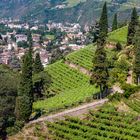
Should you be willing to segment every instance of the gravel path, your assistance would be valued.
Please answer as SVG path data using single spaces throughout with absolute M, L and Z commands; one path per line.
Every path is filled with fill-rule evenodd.
M 125 83 L 130 84 L 134 83 L 133 82 L 133 78 L 132 74 L 133 76 L 133 71 L 132 70 L 128 72 L 127 82 Z
M 65 116 L 78 116 L 83 114 L 88 113 L 89 110 L 101 105 L 103 105 L 106 101 L 107 103 L 108 99 L 104 99 L 91 103 L 83 105 L 80 106 L 75 108 L 64 111 L 53 115 L 51 115 L 37 119 L 37 120 L 32 121 L 29 123 L 27 124 L 30 125 L 36 123 L 42 122 L 44 121 L 48 121 L 52 122 L 59 119 L 59 120 L 64 119 Z

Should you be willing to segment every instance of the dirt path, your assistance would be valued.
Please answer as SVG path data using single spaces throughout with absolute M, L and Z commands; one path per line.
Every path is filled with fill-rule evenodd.
M 32 121 L 27 125 L 30 125 L 36 123 L 42 122 L 44 121 L 48 121 L 52 122 L 59 119 L 62 120 L 60 119 L 64 119 L 65 116 L 77 116 L 88 113 L 89 110 L 101 105 L 103 105 L 106 101 L 107 103 L 108 99 L 104 99 L 91 103 L 87 104 L 71 109 L 65 111 L 52 115 L 40 118 L 36 120 Z
M 132 84 L 133 82 L 133 78 L 132 77 L 133 71 L 131 69 L 128 73 L 128 75 L 126 83 L 128 84 Z
M 84 74 L 89 75 L 87 76 L 91 76 L 92 73 L 88 70 L 87 69 L 73 63 L 69 62 L 66 61 L 65 64 L 69 65 L 69 67 L 73 68 L 77 70 L 78 70 Z
M 112 93 L 116 93 L 117 92 L 123 94 L 124 93 L 124 89 L 123 91 L 119 85 L 114 85 L 112 88 Z

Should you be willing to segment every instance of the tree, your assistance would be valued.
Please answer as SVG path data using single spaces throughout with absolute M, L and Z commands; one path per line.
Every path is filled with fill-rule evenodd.
M 35 99 L 39 98 L 43 96 L 42 92 L 44 88 L 44 83 L 45 85 L 44 80 L 45 78 L 42 72 L 44 71 L 44 68 L 41 62 L 40 56 L 39 53 L 36 53 L 36 55 L 33 66 L 33 74 L 34 72 L 33 79 L 33 84 L 34 98 Z
M 42 72 L 37 73 L 33 75 L 33 86 L 34 96 L 34 100 L 38 99 L 39 98 L 43 97 L 43 93 L 44 89 L 48 89 L 51 83 L 51 77 L 46 71 L 42 71 Z
M 32 75 L 32 67 L 33 63 L 32 56 L 32 41 L 31 34 L 29 31 L 28 38 L 29 49 L 28 52 L 24 55 L 23 59 L 22 70 L 19 86 L 18 91 L 18 96 L 16 100 L 16 107 L 15 111 L 17 120 L 22 121 L 28 121 L 29 118 L 31 113 L 32 113 L 33 94 L 33 90 Z
M 99 22 L 96 22 L 95 25 L 91 26 L 87 35 L 86 42 L 87 44 L 96 42 L 98 38 L 99 34 Z
M 138 16 L 136 8 L 134 8 L 131 15 L 131 20 L 129 24 L 128 29 L 127 41 L 127 45 L 129 45 L 133 44 L 133 40 L 135 35 L 136 29 L 136 27 L 138 23 Z
M 34 73 L 38 73 L 44 70 L 44 68 L 41 62 L 40 55 L 39 53 L 36 53 L 36 56 L 34 61 L 33 70 Z
M 32 91 L 32 71 L 30 70 L 31 68 L 29 52 L 27 53 L 26 53 L 23 59 L 22 70 L 20 81 L 18 89 L 18 96 L 16 100 L 16 109 L 15 111 L 17 120 L 22 121 L 28 121 L 30 115 L 32 111 L 33 94 Z
M 117 14 L 117 12 L 114 16 L 112 27 L 112 31 L 116 30 L 118 27 L 118 25 Z
M 108 30 L 108 22 L 107 7 L 107 3 L 105 2 L 103 7 L 102 12 L 99 23 L 99 35 L 97 43 L 99 43 L 100 46 L 103 46 L 105 42 L 107 36 Z
M 104 47 L 105 46 L 97 46 L 96 53 L 95 51 L 95 56 L 93 60 L 93 73 L 91 77 L 91 83 L 96 84 L 100 87 L 100 98 L 101 98 L 107 94 L 108 84 L 107 86 L 108 82 L 108 76 L 109 78 L 108 71 L 108 67 L 107 63 L 106 54 Z
M 93 73 L 91 77 L 91 83 L 96 84 L 100 87 L 100 98 L 104 97 L 107 92 L 108 88 L 108 84 L 107 86 L 108 80 L 108 76 L 109 78 L 108 72 L 108 68 L 107 64 L 106 53 L 104 48 L 105 44 L 108 31 L 108 25 L 107 10 L 106 1 L 105 4 L 104 4 L 100 20 L 99 25 L 99 37 L 97 43 L 97 48 L 95 54 L 95 56 L 93 60 Z
M 118 51 L 122 50 L 122 46 L 120 42 L 117 42 L 116 47 L 117 52 Z
M 136 31 L 134 39 L 135 48 L 134 53 L 135 58 L 133 67 L 133 71 L 135 75 L 135 80 L 136 84 L 139 84 L 140 82 L 140 24 L 139 22 L 137 28 L 136 26 Z
M 0 139 L 5 139 L 6 135 L 6 130 L 8 127 L 12 127 L 14 125 L 15 119 L 14 111 L 15 109 L 15 105 L 17 93 L 17 83 L 18 85 L 17 73 L 15 73 L 11 70 L 10 69 L 5 67 L 1 65 L 0 68 L 0 81 L 1 79 L 0 84 Z

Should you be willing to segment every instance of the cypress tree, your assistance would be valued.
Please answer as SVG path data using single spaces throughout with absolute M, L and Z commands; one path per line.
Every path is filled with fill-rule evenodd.
M 99 23 L 99 34 L 98 43 L 101 45 L 99 46 L 103 46 L 105 42 L 107 36 L 108 30 L 108 22 L 107 7 L 107 3 L 105 2 L 103 7 L 102 12 Z
M 100 98 L 104 97 L 107 93 L 108 85 L 107 86 L 108 80 L 108 76 L 109 78 L 108 71 L 107 62 L 105 49 L 104 48 L 103 46 L 97 46 L 96 53 L 95 51 L 95 56 L 93 60 L 93 73 L 91 77 L 91 82 L 94 84 L 98 84 L 96 85 L 100 87 Z
M 43 65 L 42 65 L 39 53 L 36 53 L 36 56 L 34 61 L 33 70 L 34 73 L 38 73 L 44 70 Z
M 41 62 L 40 56 L 39 53 L 36 53 L 36 56 L 34 61 L 33 70 L 34 73 L 33 78 L 33 83 L 34 97 L 35 100 L 43 96 L 42 91 L 44 90 L 45 78 L 43 72 L 44 68 Z M 47 74 L 46 71 L 45 74 Z
M 117 13 L 116 15 L 115 13 L 112 26 L 112 31 L 116 30 L 118 27 L 118 26 Z
M 16 111 L 16 116 L 17 120 L 22 121 L 26 121 L 28 120 L 30 115 L 32 111 L 33 94 L 32 91 L 32 74 L 30 68 L 31 70 L 31 66 L 30 62 L 31 62 L 29 54 L 28 55 L 29 51 L 27 54 L 26 53 L 23 59 L 22 70 L 19 86 L 18 91 L 18 96 L 16 100 L 16 108 L 15 113 Z
M 107 3 L 105 2 L 103 7 L 100 19 L 99 23 L 100 33 L 101 37 L 106 37 L 108 32 L 108 21 L 107 8 Z
M 133 67 L 133 71 L 135 75 L 135 83 L 138 84 L 140 83 L 140 22 L 136 28 L 136 31 L 134 39 L 135 48 L 134 53 L 135 58 Z
M 21 74 L 20 81 L 18 91 L 18 96 L 16 100 L 16 107 L 15 112 L 17 120 L 22 121 L 28 121 L 29 118 L 32 112 L 33 95 L 33 91 L 32 74 L 32 67 L 33 63 L 32 58 L 32 41 L 31 34 L 29 31 L 28 38 L 28 42 L 29 48 L 28 52 L 24 55 L 23 59 L 22 70 L 21 68 L 22 72 Z
M 131 20 L 129 24 L 128 29 L 127 41 L 127 45 L 129 45 L 133 44 L 133 41 L 136 30 L 136 27 L 138 23 L 138 16 L 136 8 L 134 8 L 131 15 Z
M 96 84 L 100 87 L 100 98 L 104 97 L 107 92 L 108 87 L 107 82 L 108 84 L 108 71 L 107 64 L 106 53 L 104 48 L 105 44 L 108 31 L 108 23 L 107 10 L 107 6 L 105 1 L 105 4 L 104 4 L 101 16 L 99 23 L 99 35 L 97 43 L 97 48 L 95 54 L 95 56 L 93 60 L 93 73 L 91 77 L 91 83 Z

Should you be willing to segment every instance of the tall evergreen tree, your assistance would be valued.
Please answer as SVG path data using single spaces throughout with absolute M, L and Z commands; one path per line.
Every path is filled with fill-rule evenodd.
M 34 73 L 38 73 L 43 71 L 44 69 L 44 68 L 41 61 L 39 53 L 36 53 L 36 56 L 34 61 L 33 70 Z
M 101 98 L 107 94 L 108 84 L 107 86 L 108 80 L 108 76 L 109 78 L 108 71 L 107 61 L 106 56 L 107 58 L 106 53 L 104 47 L 105 46 L 97 46 L 96 53 L 95 51 L 95 56 L 93 60 L 93 73 L 91 77 L 91 82 L 94 84 L 98 84 L 96 85 L 100 87 L 100 98 Z
M 39 53 L 36 53 L 36 55 L 33 66 L 33 74 L 34 72 L 33 79 L 33 85 L 34 97 L 35 101 L 36 99 L 42 97 L 43 96 L 42 92 L 44 88 L 45 82 L 45 78 L 43 72 L 44 68 L 41 62 L 40 56 Z M 45 74 L 47 74 L 46 71 Z
M 136 28 L 136 31 L 134 39 L 135 48 L 134 52 L 136 52 L 134 54 L 135 58 L 133 67 L 133 71 L 135 75 L 135 80 L 136 84 L 140 84 L 140 22 Z
M 26 54 L 25 55 L 23 59 L 22 70 L 21 77 L 18 90 L 18 96 L 16 100 L 16 109 L 15 111 L 17 120 L 22 121 L 26 121 L 28 120 L 30 115 L 32 111 L 33 94 L 32 91 L 32 74 L 30 68 L 31 70 L 31 66 L 30 62 L 31 62 L 29 54 L 28 53 Z
M 107 7 L 107 3 L 105 2 L 103 7 L 100 19 L 99 24 L 99 31 L 100 29 L 99 33 L 98 42 L 100 45 L 101 46 L 103 46 L 105 42 L 107 36 L 108 30 L 108 18 Z
M 129 45 L 133 44 L 133 41 L 136 30 L 136 27 L 138 23 L 138 16 L 136 8 L 134 8 L 131 15 L 131 20 L 129 24 L 128 29 L 127 41 L 127 45 Z
M 108 87 L 107 82 L 108 84 L 108 69 L 107 64 L 106 53 L 104 48 L 105 44 L 108 31 L 108 26 L 107 9 L 106 1 L 105 4 L 104 4 L 100 20 L 99 25 L 99 35 L 97 43 L 97 48 L 95 54 L 95 56 L 93 60 L 93 73 L 91 77 L 91 82 L 94 84 L 98 84 L 96 85 L 100 87 L 100 98 L 104 97 L 107 92 Z
M 16 100 L 16 107 L 15 111 L 17 120 L 24 121 L 28 121 L 30 115 L 32 111 L 33 95 L 33 91 L 32 74 L 32 67 L 33 63 L 32 56 L 32 42 L 31 35 L 29 32 L 28 39 L 29 49 L 27 53 L 25 54 L 23 58 L 22 71 L 19 85 L 18 92 L 18 96 Z
M 118 26 L 117 13 L 114 15 L 114 17 L 112 25 L 112 31 L 116 30 L 118 27 Z

